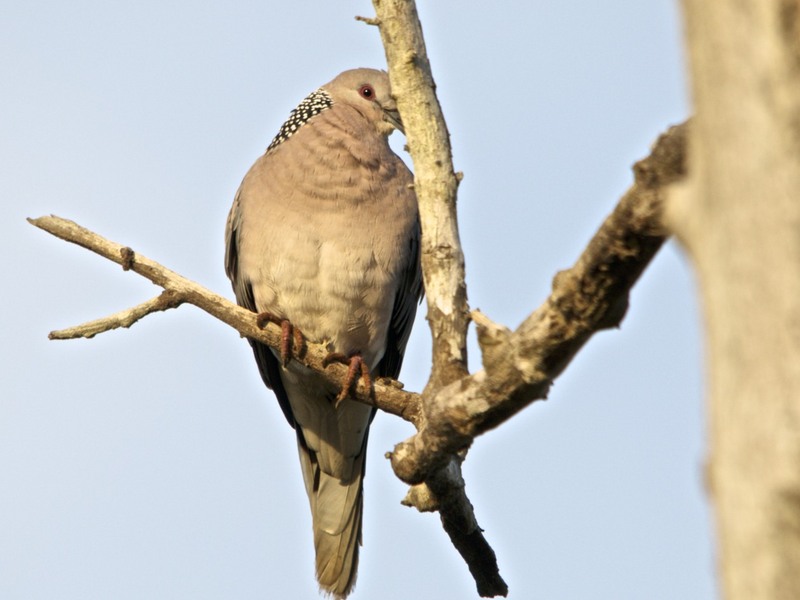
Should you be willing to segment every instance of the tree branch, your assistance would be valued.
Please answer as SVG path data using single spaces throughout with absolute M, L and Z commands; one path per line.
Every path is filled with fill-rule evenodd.
M 111 241 L 71 221 L 54 215 L 28 220 L 31 224 L 59 238 L 90 250 L 148 279 L 165 290 L 159 297 L 112 316 L 75 327 L 50 333 L 50 339 L 71 339 L 77 337 L 90 337 L 121 326 L 125 327 L 151 313 L 176 307 L 184 303 L 191 304 L 235 329 L 244 337 L 253 339 L 280 350 L 281 338 L 281 327 L 269 322 L 260 328 L 256 321 L 256 314 L 193 282 L 129 248 Z M 420 418 L 420 395 L 403 391 L 401 383 L 386 379 L 375 381 L 371 391 L 360 380 L 351 395 L 354 399 L 378 408 L 417 425 Z M 347 367 L 335 362 L 322 366 L 328 350 L 320 344 L 308 343 L 301 354 L 295 358 L 320 374 L 333 386 L 340 388 L 347 375 Z
M 85 323 L 77 326 L 50 332 L 49 339 L 54 340 L 63 340 L 81 338 L 91 339 L 97 334 L 122 327 L 128 328 L 141 319 L 151 313 L 176 308 L 182 303 L 182 299 L 174 292 L 166 290 L 159 295 L 134 307 L 116 313 L 112 315 Z
M 409 149 L 414 165 L 415 189 L 418 201 L 422 226 L 421 259 L 433 346 L 431 375 L 425 393 L 429 393 L 466 375 L 467 371 L 466 335 L 469 321 L 464 268 L 464 258 L 459 239 L 456 209 L 456 196 L 459 179 L 454 172 L 448 131 L 438 100 L 419 20 L 413 0 L 373 0 L 377 21 L 385 50 L 391 85 L 403 122 Z
M 414 164 L 415 184 L 422 228 L 421 259 L 428 309 L 427 316 L 432 336 L 432 371 L 423 394 L 423 405 L 432 401 L 442 388 L 468 376 L 466 339 L 469 321 L 465 277 L 464 258 L 459 239 L 456 208 L 456 195 L 460 177 L 454 172 L 448 130 L 439 104 L 415 3 L 411 0 L 372 0 L 378 18 L 364 21 L 378 25 L 385 50 L 391 84 L 404 124 L 409 150 Z M 500 575 L 495 555 L 482 533 L 465 490 L 460 458 L 451 455 L 419 481 L 420 487 L 406 498 L 410 504 L 424 497 L 424 508 L 437 507 L 445 530 L 470 569 L 481 596 L 488 597 L 507 594 L 507 585 Z
M 603 224 L 573 267 L 556 275 L 550 297 L 513 332 L 493 322 L 479 312 L 473 313 L 483 357 L 484 369 L 442 389 L 432 401 L 422 403 L 425 414 L 422 430 L 396 447 L 391 458 L 395 473 L 407 483 L 418 484 L 446 462 L 452 454 L 470 445 L 475 437 L 500 424 L 537 399 L 544 399 L 553 381 L 595 332 L 618 326 L 627 310 L 629 291 L 667 237 L 662 215 L 666 188 L 686 174 L 686 144 L 688 123 L 673 127 L 660 137 L 650 156 L 634 165 L 635 182 Z
M 504 595 L 507 589 L 498 571 L 494 553 L 483 537 L 465 492 L 459 464 L 473 438 L 505 421 L 535 400 L 544 398 L 552 382 L 594 332 L 619 325 L 627 307 L 629 291 L 667 236 L 661 221 L 665 187 L 684 176 L 687 124 L 674 127 L 660 137 L 650 156 L 634 165 L 635 182 L 603 224 L 575 265 L 554 278 L 552 295 L 513 332 L 477 312 L 473 313 L 483 355 L 484 369 L 442 388 L 430 401 L 422 404 L 420 395 L 401 390 L 395 382 L 377 380 L 373 394 L 360 383 L 353 398 L 412 422 L 419 433 L 396 447 L 390 458 L 396 474 L 408 483 L 427 482 L 425 487 L 415 486 L 406 499 L 417 507 L 440 512 L 444 528 L 470 568 L 482 596 Z M 78 336 L 89 337 L 120 326 L 127 326 L 150 313 L 190 303 L 239 331 L 241 335 L 280 348 L 281 328 L 269 322 L 263 329 L 256 324 L 256 315 L 124 246 L 108 240 L 68 220 L 50 216 L 29 220 L 32 224 L 60 238 L 85 247 L 164 288 L 164 294 L 125 312 L 51 335 L 55 340 Z M 344 379 L 346 367 L 335 363 L 323 368 L 326 348 L 309 343 L 298 359 L 337 387 Z

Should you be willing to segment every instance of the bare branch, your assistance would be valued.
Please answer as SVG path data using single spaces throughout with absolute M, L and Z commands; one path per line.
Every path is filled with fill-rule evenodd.
M 454 173 L 448 130 L 438 100 L 415 3 L 411 0 L 373 0 L 387 61 L 391 83 L 405 127 L 405 131 L 415 170 L 415 189 L 418 199 L 422 229 L 421 258 L 428 310 L 427 316 L 432 336 L 432 372 L 423 394 L 423 407 L 444 387 L 468 376 L 466 339 L 469 321 L 463 255 L 459 239 L 456 209 L 456 192 L 463 175 Z M 408 503 L 426 499 L 419 507 L 423 511 L 437 504 L 444 528 L 469 567 L 481 596 L 488 597 L 507 594 L 507 585 L 500 575 L 494 553 L 482 533 L 465 492 L 459 462 L 450 457 L 448 465 L 440 464 L 438 472 L 428 471 L 425 478 L 414 483 L 424 484 L 405 498 Z
M 237 330 L 243 336 L 259 341 L 277 350 L 281 346 L 281 327 L 267 322 L 261 328 L 257 323 L 256 314 L 195 283 L 138 253 L 134 253 L 131 249 L 106 239 L 71 221 L 52 215 L 28 220 L 32 224 L 55 236 L 88 249 L 146 278 L 167 291 L 158 298 L 167 297 L 169 304 L 176 306 L 185 303 L 194 305 Z M 420 398 L 418 394 L 406 392 L 398 382 L 382 379 L 374 382 L 374 390 L 370 390 L 361 380 L 356 387 L 353 398 L 400 417 L 416 425 L 420 418 Z M 331 385 L 340 387 L 346 376 L 347 368 L 339 363 L 323 364 L 328 352 L 326 348 L 318 344 L 308 343 L 305 353 L 296 359 L 321 374 Z M 92 336 L 102 332 L 97 325 L 103 321 L 109 329 L 121 326 L 113 316 L 74 329 L 91 326 Z M 149 301 L 136 308 L 148 306 L 148 312 L 137 316 L 137 320 L 148 314 L 164 309 L 158 301 Z
M 634 165 L 635 182 L 600 228 L 586 249 L 573 267 L 556 275 L 550 297 L 513 332 L 495 324 L 479 313 L 474 316 L 483 353 L 484 369 L 441 390 L 433 400 L 422 405 L 425 412 L 424 426 L 415 436 L 398 445 L 392 455 L 392 463 L 396 474 L 410 485 L 420 483 L 449 460 L 452 454 L 469 445 L 476 436 L 500 424 L 537 399 L 544 399 L 552 383 L 595 331 L 618 326 L 627 310 L 629 291 L 667 237 L 662 217 L 665 188 L 685 175 L 687 124 L 673 127 L 659 138 L 650 156 Z
M 158 296 L 136 306 L 109 316 L 66 329 L 51 331 L 48 337 L 52 340 L 61 340 L 81 338 L 91 339 L 98 334 L 120 328 L 129 328 L 136 322 L 151 313 L 178 307 L 182 302 L 179 296 L 171 291 L 164 291 Z
M 452 460 L 455 453 L 469 447 L 474 437 L 503 421 L 537 398 L 544 398 L 552 382 L 595 331 L 618 324 L 626 312 L 628 291 L 667 236 L 660 225 L 660 188 L 683 174 L 683 137 L 680 131 L 677 151 L 663 139 L 650 163 L 644 161 L 636 167 L 636 184 L 595 237 L 576 266 L 555 277 L 551 298 L 514 333 L 475 312 L 485 370 L 467 377 L 465 340 L 468 318 L 463 255 L 459 244 L 455 204 L 459 176 L 453 172 L 448 132 L 438 102 L 414 1 L 410 0 L 373 0 L 387 57 L 391 82 L 406 129 L 408 144 L 415 167 L 415 186 L 419 201 L 423 233 L 423 269 L 428 297 L 428 317 L 433 338 L 433 371 L 423 394 L 424 420 L 416 435 L 397 446 L 391 456 L 394 473 L 415 487 L 405 500 L 424 511 L 437 504 L 446 530 L 471 570 L 482 596 L 506 595 L 507 586 L 500 576 L 493 552 L 480 531 L 460 475 L 460 462 Z M 666 174 L 660 172 L 664 152 L 671 153 Z
M 419 204 L 422 226 L 422 265 L 433 345 L 433 367 L 426 394 L 465 376 L 467 372 L 466 336 L 469 319 L 464 270 L 464 259 L 457 228 L 456 197 L 459 179 L 454 172 L 448 130 L 439 104 L 415 5 L 412 0 L 373 0 L 386 55 L 391 84 L 403 121 L 409 149 L 414 165 L 416 192 Z
M 381 25 L 378 19 L 361 16 L 356 16 L 355 19 L 368 25 L 375 26 Z

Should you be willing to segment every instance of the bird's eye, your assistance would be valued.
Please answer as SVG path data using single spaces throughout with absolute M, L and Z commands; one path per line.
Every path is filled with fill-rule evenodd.
M 375 94 L 373 87 L 369 85 L 362 85 L 359 90 L 360 95 L 364 98 L 368 100 L 374 100 Z

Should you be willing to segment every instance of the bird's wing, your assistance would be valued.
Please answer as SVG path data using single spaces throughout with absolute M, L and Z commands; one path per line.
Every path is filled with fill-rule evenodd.
M 240 205 L 241 189 L 235 198 L 228 217 L 226 226 L 225 261 L 226 273 L 231 281 L 237 301 L 240 305 L 254 312 L 258 312 L 255 301 L 251 284 L 239 270 L 239 243 L 238 236 L 241 230 L 241 210 Z M 295 421 L 286 391 L 280 376 L 280 367 L 279 362 L 269 347 L 253 340 L 249 340 L 263 381 L 275 394 L 281 408 L 289 424 L 294 428 Z
M 397 378 L 400 372 L 406 347 L 414 321 L 417 307 L 424 293 L 422 274 L 420 264 L 420 228 L 418 222 L 414 235 L 409 239 L 405 263 L 401 276 L 400 284 L 395 298 L 385 352 L 378 366 L 378 374 L 383 377 Z

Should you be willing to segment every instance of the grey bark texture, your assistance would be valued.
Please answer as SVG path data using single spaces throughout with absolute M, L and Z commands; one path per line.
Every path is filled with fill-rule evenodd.
M 719 1 L 683 0 L 695 114 L 689 148 L 690 176 L 687 185 L 676 192 L 669 205 L 668 220 L 692 257 L 700 288 L 705 318 L 710 436 L 710 454 L 707 478 L 716 513 L 719 548 L 718 556 L 723 594 L 728 600 L 800 599 L 800 3 L 796 0 Z

